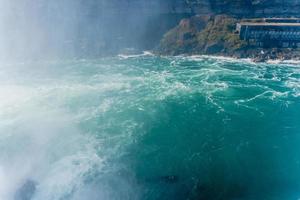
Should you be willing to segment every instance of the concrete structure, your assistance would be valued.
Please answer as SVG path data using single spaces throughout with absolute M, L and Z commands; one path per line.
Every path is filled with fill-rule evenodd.
M 250 46 L 267 47 L 291 48 L 300 48 L 300 18 L 270 18 L 268 19 L 258 19 L 246 20 L 237 24 L 237 30 L 242 40 L 246 40 Z

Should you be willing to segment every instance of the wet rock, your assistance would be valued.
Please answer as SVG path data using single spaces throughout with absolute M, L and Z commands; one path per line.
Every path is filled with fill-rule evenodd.
M 215 43 L 207 45 L 206 49 L 206 53 L 210 54 L 214 54 L 219 53 L 224 49 L 224 46 L 222 44 L 218 43 Z

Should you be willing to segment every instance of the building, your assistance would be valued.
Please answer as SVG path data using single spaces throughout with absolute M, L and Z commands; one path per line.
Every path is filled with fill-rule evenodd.
M 293 48 L 300 48 L 300 18 L 269 18 L 267 19 L 256 19 L 246 20 L 237 24 L 237 31 L 240 35 L 240 39 L 247 41 L 250 46 L 265 47 Z

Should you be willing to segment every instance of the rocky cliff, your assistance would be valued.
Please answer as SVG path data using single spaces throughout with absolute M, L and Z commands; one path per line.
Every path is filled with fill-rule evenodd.
M 158 45 L 161 39 L 159 51 L 165 54 L 196 53 L 216 54 L 214 53 L 247 57 L 251 53 L 245 52 L 245 44 L 234 34 L 235 24 L 240 18 L 271 17 L 300 17 L 300 0 L 101 0 L 93 0 L 85 1 L 81 0 L 85 12 L 82 13 L 85 19 L 93 19 L 93 25 L 86 30 L 94 30 L 95 27 L 102 31 L 101 34 L 94 33 L 81 36 L 89 39 L 94 38 L 89 46 L 97 46 L 93 49 L 104 49 L 104 53 L 110 50 L 114 52 L 126 47 L 132 47 L 138 49 L 151 49 Z M 102 43 L 101 41 L 97 35 L 102 36 Z
M 300 16 L 299 10 L 300 8 L 300 0 L 186 0 L 187 4 L 191 7 L 194 13 L 201 14 L 206 11 L 211 12 L 217 14 L 225 14 L 238 17 L 247 17 L 280 16 Z
M 244 19 L 241 19 L 227 15 L 217 15 L 209 14 L 207 15 L 197 15 L 190 18 L 182 19 L 180 23 L 174 28 L 169 31 L 164 35 L 155 51 L 156 53 L 164 55 L 199 54 L 227 56 L 239 58 L 252 58 L 253 60 L 258 62 L 272 59 L 289 60 L 293 59 L 298 60 L 300 59 L 300 48 L 289 48 L 263 47 L 251 46 L 245 41 L 240 39 L 240 37 L 236 30 L 236 24 Z
M 133 21 L 129 21 L 124 27 L 124 23 L 120 23 L 124 30 L 121 35 L 127 35 L 123 39 L 123 41 L 127 42 L 126 45 L 134 45 L 138 48 L 144 48 L 148 49 L 153 48 L 167 31 L 173 28 L 179 23 L 181 19 L 199 15 L 208 15 L 212 16 L 219 15 L 226 15 L 225 23 L 231 23 L 226 21 L 226 20 L 233 19 L 264 17 L 300 17 L 300 0 L 151 0 L 147 1 L 143 0 L 110 0 L 106 6 L 109 5 L 106 10 L 115 10 L 115 13 L 123 13 L 127 16 L 133 16 Z M 211 28 L 216 29 L 220 28 L 220 26 L 216 24 L 224 22 L 218 19 L 214 20 L 210 19 L 206 31 Z M 219 36 L 215 33 L 216 37 L 223 37 L 226 39 L 234 40 L 233 43 L 237 41 L 235 37 L 231 34 L 224 36 L 224 32 L 225 27 L 222 28 L 223 33 Z M 208 46 L 201 46 L 208 52 L 216 48 L 211 38 Z M 222 45 L 226 46 L 224 51 L 230 51 L 229 45 L 237 49 L 236 44 L 226 42 Z M 200 49 L 201 44 L 194 44 L 190 38 L 189 42 L 192 48 Z M 190 36 L 186 35 L 185 37 L 193 38 L 195 31 L 192 31 Z M 138 33 L 132 34 L 131 29 L 136 29 Z M 130 26 L 134 24 L 139 24 L 138 28 Z M 186 52 L 180 47 L 178 51 Z M 121 21 L 123 22 L 124 17 L 120 17 Z M 137 21 L 135 17 L 142 20 Z M 201 20 L 200 19 L 201 23 L 206 23 Z M 129 31 L 126 27 L 130 27 Z M 192 21 L 191 26 L 194 26 Z M 199 35 L 197 38 L 201 38 Z M 133 40 L 127 40 L 131 38 Z M 184 48 L 188 48 L 186 45 Z
M 21 2 L 17 0 L 2 0 L 1 6 L 3 8 L 0 14 L 0 42 L 1 40 L 0 54 L 20 55 L 21 56 L 28 54 L 28 56 L 49 54 L 65 56 L 65 55 L 86 57 L 91 55 L 96 57 L 107 54 L 114 54 L 125 48 L 132 47 L 138 49 L 151 49 L 155 47 L 166 32 L 174 27 L 179 23 L 181 19 L 186 18 L 200 14 L 213 15 L 225 15 L 236 18 L 249 17 L 274 16 L 300 16 L 300 0 L 54 0 L 50 1 L 44 0 L 39 0 L 35 1 L 25 0 Z
M 126 12 L 134 10 L 143 13 L 153 14 L 154 13 L 160 13 L 167 14 L 174 13 L 209 14 L 213 13 L 218 14 L 224 14 L 238 16 L 242 17 L 243 16 L 300 16 L 299 10 L 300 8 L 300 0 L 146 0 L 102 0 L 102 8 L 109 10 L 121 12 Z
M 235 25 L 238 20 L 234 18 L 230 17 L 226 15 L 198 15 L 200 16 L 195 16 L 189 19 L 183 19 L 180 24 L 165 34 L 161 41 L 158 49 L 161 54 L 173 55 L 198 53 L 199 54 L 214 54 L 218 53 L 229 54 L 233 53 L 244 48 L 245 45 L 243 41 L 240 40 L 238 35 L 234 33 L 235 29 Z

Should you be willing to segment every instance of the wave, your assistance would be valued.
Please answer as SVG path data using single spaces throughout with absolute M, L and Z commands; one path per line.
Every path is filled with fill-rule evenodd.
M 119 54 L 118 57 L 122 59 L 135 58 L 137 58 L 147 56 L 154 56 L 154 54 L 150 51 L 143 51 L 143 53 L 141 54 Z
M 269 64 L 249 64 L 250 61 L 225 57 L 205 56 L 183 56 L 163 58 L 162 64 L 150 51 L 142 54 L 128 55 L 93 61 L 58 62 L 50 64 L 39 63 L 35 68 L 22 67 L 16 71 L 14 67 L 0 68 L 0 96 L 0 112 L 0 199 L 12 200 L 16 191 L 21 191 L 24 185 L 37 185 L 33 200 L 56 200 L 61 199 L 82 200 L 99 198 L 105 200 L 126 199 L 146 199 L 140 193 L 150 191 L 158 200 L 164 193 L 160 190 L 164 184 L 158 177 L 178 176 L 178 183 L 182 178 L 189 188 L 195 188 L 195 181 L 189 178 L 194 177 L 200 180 L 207 179 L 206 174 L 194 174 L 194 166 L 200 166 L 209 156 L 212 161 L 218 161 L 211 151 L 223 157 L 223 149 L 229 148 L 225 156 L 237 157 L 234 148 L 253 136 L 255 142 L 265 135 L 268 141 L 276 134 L 269 128 L 275 126 L 279 131 L 282 123 L 290 127 L 295 127 L 289 119 L 282 119 L 286 113 L 298 118 L 299 98 L 300 69 L 289 65 Z M 252 127 L 252 124 L 259 124 L 262 120 L 266 120 L 263 125 L 269 123 L 263 133 L 261 127 Z M 256 163 L 249 155 L 243 154 L 244 163 Z M 168 166 L 170 162 L 181 163 L 188 168 L 184 174 L 180 165 Z M 176 183 L 167 187 L 172 193 L 180 192 L 185 189 L 176 190 Z M 276 117 L 269 118 L 272 111 L 280 111 Z M 195 154 L 201 155 L 193 158 L 197 163 L 192 162 L 188 159 Z M 261 142 L 265 145 L 272 151 L 272 144 Z M 205 172 L 216 173 L 210 168 L 204 168 Z M 145 179 L 159 181 L 148 183 Z M 264 152 L 273 156 L 276 152 Z M 181 193 L 189 194 L 189 190 Z M 130 64 L 125 60 L 130 58 Z M 249 127 L 250 133 L 246 131 Z M 295 133 L 299 131 L 294 128 Z
M 294 65 L 298 65 L 300 64 L 300 60 L 269 60 L 267 61 L 266 62 L 266 63 L 271 64 L 287 64 Z
M 174 56 L 174 58 L 179 58 L 186 59 L 199 62 L 204 60 L 205 59 L 211 59 L 218 60 L 224 62 L 237 62 L 235 63 L 241 62 L 246 63 L 253 64 L 257 65 L 259 63 L 255 62 L 255 59 L 249 58 L 239 58 L 227 56 L 223 56 L 207 55 L 177 55 L 179 56 Z M 300 64 L 300 60 L 287 60 L 271 59 L 261 63 L 259 64 L 267 64 L 276 65 L 283 64 L 298 65 Z

